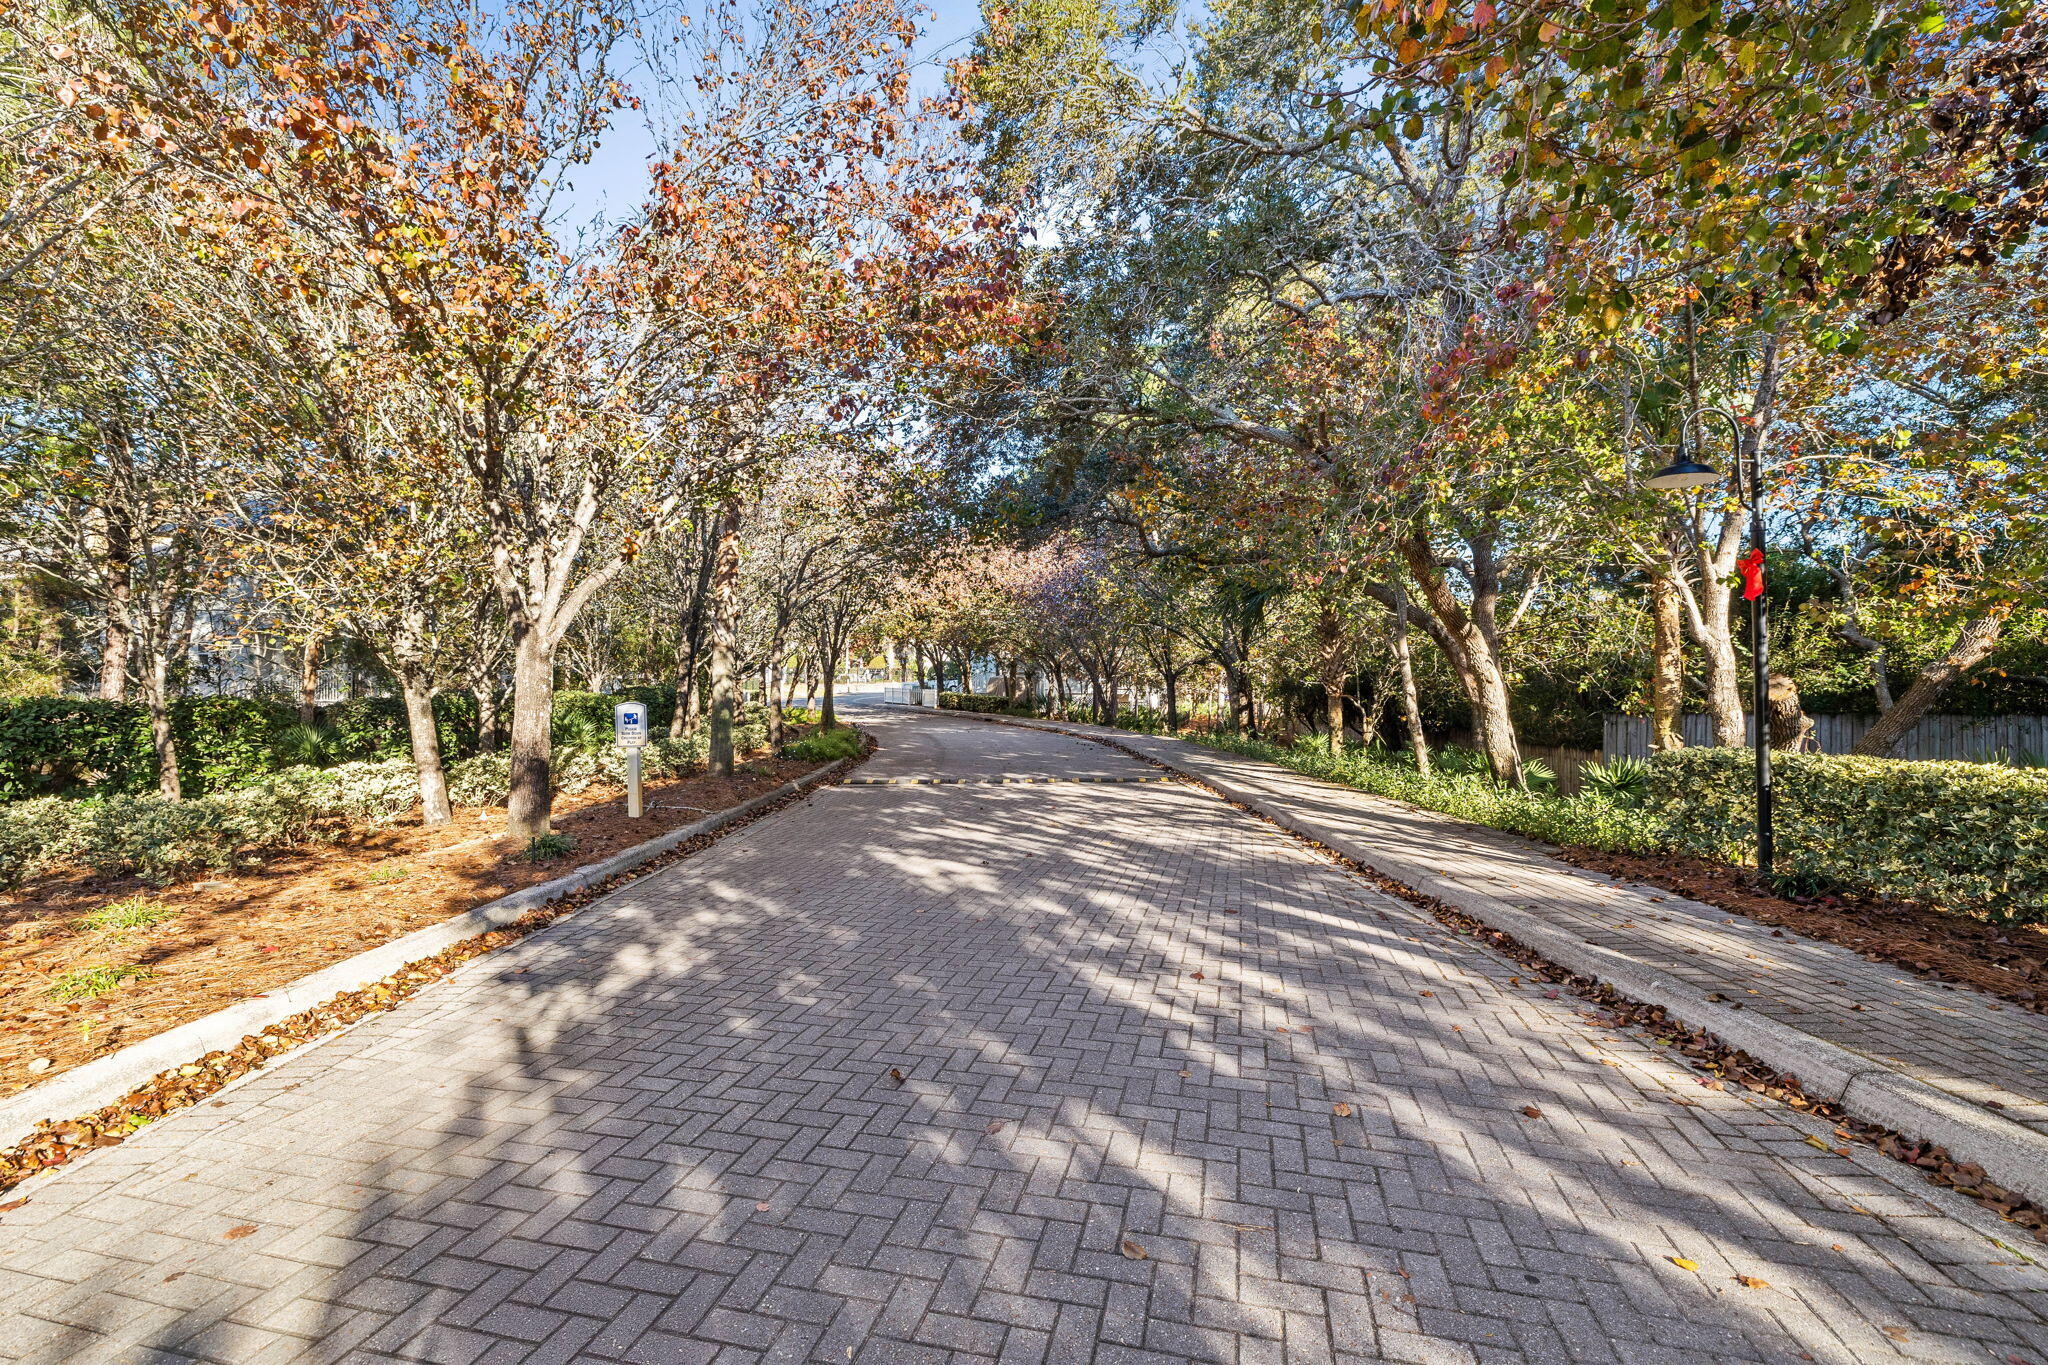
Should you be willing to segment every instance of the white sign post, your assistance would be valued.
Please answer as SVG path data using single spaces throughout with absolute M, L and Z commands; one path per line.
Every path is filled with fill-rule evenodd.
M 637 702 L 622 702 L 615 705 L 615 738 L 617 745 L 626 752 L 628 775 L 627 815 L 631 818 L 643 818 L 642 765 L 642 750 L 648 741 L 647 705 Z

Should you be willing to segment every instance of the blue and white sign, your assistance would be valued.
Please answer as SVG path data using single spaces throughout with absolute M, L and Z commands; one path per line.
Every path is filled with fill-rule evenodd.
M 649 735 L 647 706 L 643 703 L 630 701 L 615 704 L 615 740 L 620 747 L 631 749 L 643 748 L 648 742 Z

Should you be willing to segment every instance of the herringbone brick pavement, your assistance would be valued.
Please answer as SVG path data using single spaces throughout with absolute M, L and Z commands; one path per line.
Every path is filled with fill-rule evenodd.
M 0 1354 L 16 1360 L 896 1362 L 1834 1361 L 2048 1361 L 2048 1274 L 1937 1204 L 1812 1144 L 1786 1114 L 1716 1090 L 1473 944 L 1208 797 L 1178 785 L 860 786 L 826 791 L 109 1150 L 19 1190 L 30 1202 L 0 1217 Z M 1081 741 L 930 717 L 876 719 L 888 747 L 867 776 L 1139 775 L 1139 766 Z

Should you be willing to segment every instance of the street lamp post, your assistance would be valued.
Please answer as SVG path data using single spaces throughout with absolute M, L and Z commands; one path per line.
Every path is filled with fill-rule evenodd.
M 1767 601 L 1762 590 L 1763 549 L 1765 536 L 1761 501 L 1760 450 L 1744 461 L 1739 429 L 1735 449 L 1735 475 L 1738 497 L 1745 493 L 1750 515 L 1749 537 L 1754 574 L 1748 574 L 1744 594 L 1749 603 L 1753 669 L 1751 732 L 1755 766 L 1756 850 L 1759 873 L 1769 878 L 1774 864 L 1774 821 L 1772 774 L 1767 715 L 1769 684 Z M 1681 450 L 1678 460 L 1649 477 L 1647 486 L 1662 490 L 1683 490 L 1720 483 L 1724 476 L 1709 466 L 1687 459 Z

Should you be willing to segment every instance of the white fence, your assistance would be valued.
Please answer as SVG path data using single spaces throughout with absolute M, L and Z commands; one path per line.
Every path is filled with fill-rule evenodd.
M 1888 756 L 1903 759 L 1955 759 L 1994 762 L 2048 761 L 2048 716 L 2009 716 L 1981 717 L 1929 715 L 1906 734 Z M 1603 724 L 1603 758 L 1649 756 L 1650 718 L 1637 716 L 1607 715 Z M 1814 737 L 1822 753 L 1847 754 L 1874 722 L 1874 717 L 1834 714 L 1813 715 Z M 1688 714 L 1681 718 L 1681 736 L 1688 745 L 1707 746 L 1714 742 L 1712 718 L 1704 714 Z M 1753 727 L 1746 716 L 1745 732 L 1753 743 Z

